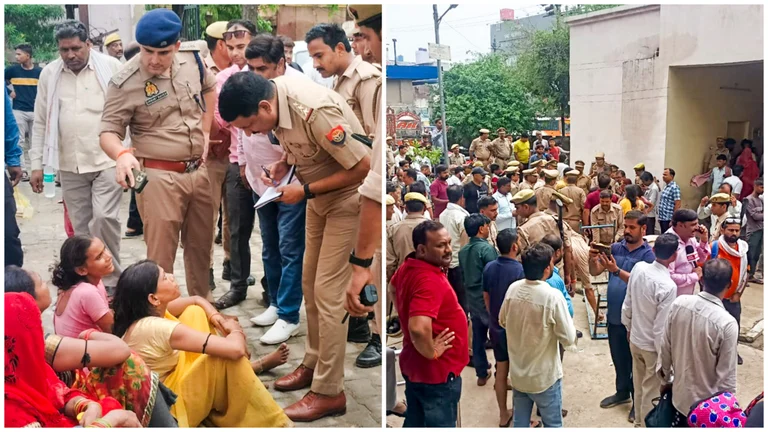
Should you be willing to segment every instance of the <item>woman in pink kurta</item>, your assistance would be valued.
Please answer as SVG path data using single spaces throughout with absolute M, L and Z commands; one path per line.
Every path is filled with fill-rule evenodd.
M 760 175 L 759 167 L 753 156 L 753 152 L 751 146 L 751 142 L 747 143 L 743 143 L 744 149 L 737 159 L 737 165 L 743 166 L 744 168 L 741 178 L 743 185 L 740 196 L 743 198 L 748 197 L 754 189 L 754 182 Z

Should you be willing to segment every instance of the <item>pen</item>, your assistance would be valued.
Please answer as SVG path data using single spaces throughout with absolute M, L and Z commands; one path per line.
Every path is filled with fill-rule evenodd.
M 273 185 L 276 184 L 276 183 L 272 177 L 270 172 L 265 166 L 261 165 L 261 167 L 264 172 L 268 178 L 269 179 L 271 180 Z

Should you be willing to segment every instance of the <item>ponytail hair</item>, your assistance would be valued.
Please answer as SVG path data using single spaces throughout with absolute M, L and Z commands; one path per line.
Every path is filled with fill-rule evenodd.
M 93 240 L 90 236 L 81 235 L 68 238 L 63 244 L 60 251 L 60 261 L 54 267 L 52 273 L 52 284 L 64 291 L 68 290 L 79 283 L 86 280 L 86 276 L 81 275 L 77 273 L 76 269 L 85 265 L 87 260 L 87 252 L 91 245 Z

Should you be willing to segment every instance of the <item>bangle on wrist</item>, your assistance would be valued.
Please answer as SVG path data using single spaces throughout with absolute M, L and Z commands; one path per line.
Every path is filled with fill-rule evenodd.
M 117 160 L 123 155 L 127 153 L 131 153 L 132 154 L 134 150 L 132 149 L 134 148 L 126 148 L 120 151 L 115 159 L 116 160 Z
M 107 421 L 102 418 L 96 420 L 91 424 L 85 427 L 92 428 L 112 428 L 112 425 Z
M 219 312 L 215 312 L 215 313 L 211 315 L 208 317 L 208 321 L 211 322 L 211 321 L 214 317 L 218 315 L 221 316 L 221 313 Z

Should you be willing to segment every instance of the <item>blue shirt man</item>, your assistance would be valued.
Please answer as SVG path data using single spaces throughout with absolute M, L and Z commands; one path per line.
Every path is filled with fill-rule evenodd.
M 641 246 L 631 251 L 628 249 L 626 238 L 620 242 L 612 244 L 611 252 L 619 269 L 630 273 L 632 269 L 640 260 L 651 264 L 656 260 L 651 246 L 644 240 Z M 614 274 L 610 274 L 607 292 L 607 323 L 615 325 L 621 325 L 621 309 L 626 293 L 627 287 L 627 283 L 618 276 Z
M 19 138 L 19 130 L 14 116 L 12 110 L 12 103 L 6 87 L 5 92 L 5 123 L 4 128 L 5 132 L 5 163 L 6 167 L 20 167 L 20 158 L 22 154 L 22 149 L 18 146 Z
M 495 343 L 498 341 L 506 342 L 506 337 L 505 330 L 500 327 L 498 319 L 500 310 L 509 287 L 513 283 L 524 278 L 524 274 L 522 264 L 515 259 L 505 256 L 500 256 L 495 260 L 487 264 L 483 272 L 483 291 L 488 295 L 488 307 L 490 315 L 490 329 L 491 341 Z
M 5 265 L 15 265 L 21 267 L 23 263 L 23 253 L 19 236 L 20 232 L 16 220 L 16 205 L 13 193 L 13 188 L 21 179 L 20 159 L 23 152 L 18 144 L 19 140 L 19 130 L 14 116 L 12 112 L 12 103 L 6 87 L 5 96 L 5 123 L 4 127 L 5 141 L 5 165 L 11 177 L 5 176 L 5 199 L 4 203 L 5 223 Z
M 550 286 L 562 292 L 567 304 L 569 313 L 573 318 L 574 312 L 572 301 L 570 296 L 567 291 L 564 281 L 560 275 L 558 267 L 554 267 L 551 276 L 546 281 Z M 521 270 L 522 272 L 522 265 Z

